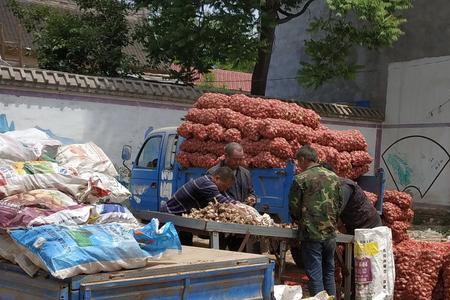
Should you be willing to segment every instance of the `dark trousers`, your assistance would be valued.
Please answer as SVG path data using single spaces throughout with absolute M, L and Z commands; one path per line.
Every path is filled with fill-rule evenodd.
M 330 239 L 323 241 L 302 241 L 301 247 L 303 260 L 305 271 L 309 279 L 309 290 L 311 297 L 324 290 L 331 296 L 336 296 L 335 275 L 334 255 L 336 248 L 336 239 Z
M 181 231 L 177 230 L 178 232 L 178 234 L 181 244 L 187 246 L 193 246 L 193 234 L 189 232 Z

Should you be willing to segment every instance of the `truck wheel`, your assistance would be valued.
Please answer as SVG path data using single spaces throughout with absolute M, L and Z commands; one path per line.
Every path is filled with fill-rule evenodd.
M 304 266 L 300 247 L 296 245 L 297 246 L 292 246 L 292 244 L 290 250 L 294 261 L 298 268 L 303 269 Z

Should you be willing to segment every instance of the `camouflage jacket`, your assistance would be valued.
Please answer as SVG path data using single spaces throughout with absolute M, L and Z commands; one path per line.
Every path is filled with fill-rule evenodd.
M 336 226 L 338 215 L 338 209 L 342 200 L 340 193 L 340 183 L 339 178 L 335 173 L 324 168 L 318 165 L 313 165 L 300 174 L 295 177 L 289 195 L 289 209 L 293 220 L 297 221 L 299 225 L 299 229 L 300 239 L 318 241 L 330 239 L 336 237 Z

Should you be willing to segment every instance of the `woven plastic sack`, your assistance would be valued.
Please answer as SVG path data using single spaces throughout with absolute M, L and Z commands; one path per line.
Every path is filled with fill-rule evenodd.
M 14 242 L 8 235 L 4 234 L 0 234 L 0 257 L 20 266 L 29 276 L 34 276 L 38 272 L 39 268 L 24 254 L 24 250 L 18 247 Z
M 39 189 L 56 189 L 66 193 L 74 197 L 87 188 L 87 180 L 74 176 L 77 174 L 72 170 L 62 167 L 55 163 L 46 161 L 28 161 L 26 162 L 17 162 L 12 165 L 6 165 L 0 166 L 0 199 L 7 196 Z
M 28 129 L 6 132 L 5 135 L 15 139 L 20 142 L 33 152 L 36 157 L 47 160 L 55 159 L 59 146 L 63 144 L 59 141 L 51 138 L 43 131 L 36 128 L 32 128 Z
M 60 147 L 56 159 L 60 165 L 67 167 L 76 169 L 80 174 L 88 172 L 97 172 L 109 175 L 114 177 L 119 175 L 118 174 L 113 164 L 101 148 L 92 142 L 84 144 L 74 144 Z
M 56 190 L 34 190 L 29 192 L 16 194 L 0 200 L 0 228 L 13 228 L 31 226 L 30 223 L 38 225 L 47 224 L 47 222 L 39 223 L 32 222 L 40 218 L 44 218 L 67 208 L 75 209 L 80 207 L 72 198 L 61 192 Z
M 80 274 L 91 274 L 106 271 L 114 271 L 122 269 L 131 269 L 145 267 L 150 255 L 139 247 L 130 230 L 119 224 L 105 224 L 103 225 L 90 225 L 71 227 L 48 225 L 27 229 L 11 230 L 10 235 L 17 244 L 27 249 L 26 254 L 35 264 L 49 271 L 55 278 L 64 279 Z
M 19 141 L 11 137 L 4 134 L 0 134 L 0 158 L 15 161 L 23 161 L 34 160 L 38 158 L 33 151 L 25 146 Z
M 92 207 L 89 223 L 96 224 L 120 223 L 131 228 L 136 228 L 140 226 L 139 222 L 127 208 L 122 206 L 118 204 L 99 204 Z
M 395 270 L 391 230 L 387 227 L 383 226 L 372 229 L 356 229 L 354 238 L 355 242 L 354 246 L 355 250 L 355 285 L 356 283 L 355 293 L 356 299 L 377 299 L 381 300 L 388 299 L 393 299 L 394 294 L 395 274 Z
M 92 206 L 87 206 L 77 205 L 79 206 L 72 207 L 55 212 L 48 215 L 41 215 L 31 220 L 27 225 L 29 227 L 35 226 L 50 225 L 48 224 L 57 225 L 70 226 L 83 225 L 87 224 L 91 215 Z
M 88 190 L 85 191 L 87 197 L 82 201 L 88 202 L 93 204 L 97 202 L 112 203 L 121 203 L 127 200 L 132 195 L 127 188 L 126 188 L 113 177 L 97 172 L 92 173 L 85 173 L 79 176 L 88 181 Z

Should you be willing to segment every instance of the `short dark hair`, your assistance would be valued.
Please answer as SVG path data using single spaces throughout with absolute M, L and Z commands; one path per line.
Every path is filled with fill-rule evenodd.
M 224 150 L 225 154 L 230 155 L 236 150 L 240 151 L 243 150 L 243 146 L 240 144 L 236 142 L 231 142 L 225 145 Z
M 225 181 L 230 181 L 234 182 L 235 178 L 235 176 L 233 171 L 231 168 L 224 166 L 216 169 L 212 174 L 212 176 L 216 176 Z
M 320 164 L 322 167 L 327 169 L 333 172 L 335 172 L 335 170 L 333 166 L 327 162 L 321 162 Z
M 307 160 L 308 161 L 313 162 L 317 162 L 318 160 L 318 156 L 316 150 L 309 145 L 303 145 L 298 151 L 296 155 L 297 160 L 298 159 L 302 158 Z

